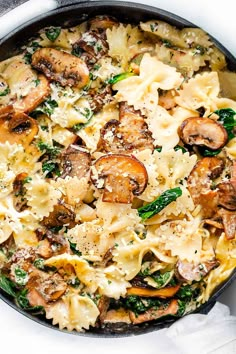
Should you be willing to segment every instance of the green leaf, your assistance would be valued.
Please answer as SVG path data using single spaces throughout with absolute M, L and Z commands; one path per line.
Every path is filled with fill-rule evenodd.
M 40 258 L 36 258 L 38 259 L 35 259 L 33 265 L 34 263 L 34 266 L 38 269 L 43 270 L 45 269 L 44 264 L 44 259 Z
M 170 277 L 171 272 L 166 272 L 162 274 L 158 271 L 151 275 L 151 276 L 157 284 L 157 288 L 161 288 L 162 286 L 166 284 Z
M 0 97 L 2 97 L 8 95 L 10 92 L 10 90 L 8 86 L 4 91 L 0 92 Z
M 9 295 L 15 297 L 16 295 L 16 290 L 15 292 L 16 287 L 14 283 L 4 275 L 2 274 L 0 274 L 0 288 L 4 291 Z
M 176 188 L 171 189 L 164 192 L 155 200 L 152 202 L 140 208 L 138 208 L 138 213 L 140 217 L 144 220 L 148 219 L 152 217 L 158 213 L 168 205 L 182 195 L 182 191 L 180 187 L 176 187 Z
M 46 173 L 46 177 L 51 176 L 53 174 L 57 175 L 55 176 L 60 176 L 61 174 L 60 170 L 59 169 L 59 164 L 57 162 L 49 161 L 44 161 L 42 165 L 42 169 L 43 173 Z
M 45 114 L 49 116 L 53 115 L 54 109 L 58 107 L 58 103 L 50 98 L 49 98 L 46 100 L 32 112 L 30 114 L 33 118 L 37 118 L 38 115 Z
M 59 147 L 50 145 L 51 144 L 46 143 L 42 141 L 40 141 L 37 145 L 37 146 L 41 152 L 43 152 L 49 156 L 51 157 L 49 158 L 54 158 L 56 157 L 60 154 L 61 150 Z
M 17 293 L 16 298 L 16 303 L 24 310 L 35 313 L 39 314 L 43 314 L 44 312 L 44 307 L 42 306 L 31 306 L 27 297 L 28 290 L 26 289 L 23 290 Z
M 91 120 L 93 116 L 93 111 L 87 108 L 85 108 L 83 113 L 80 111 L 81 114 L 85 116 L 84 117 L 88 120 L 87 121 L 86 123 L 79 123 L 73 126 L 73 128 L 72 128 L 74 132 L 78 132 L 79 131 L 83 128 L 87 126 Z
M 223 108 L 225 109 L 215 110 L 217 111 L 213 112 L 219 116 L 219 120 L 218 121 L 223 125 L 226 130 L 227 131 L 229 140 L 231 140 L 235 135 L 232 130 L 236 125 L 236 121 L 235 117 L 236 113 L 233 109 L 229 108 Z
M 45 33 L 48 39 L 53 42 L 57 39 L 61 32 L 61 27 L 51 27 L 45 31 Z
M 215 151 L 207 149 L 206 149 L 199 147 L 199 151 L 202 156 L 207 157 L 215 156 L 219 154 L 222 150 L 223 149 L 213 150 Z
M 78 255 L 79 256 L 83 255 L 82 254 L 81 252 L 76 249 L 76 245 L 77 247 L 76 243 L 74 243 L 69 240 L 70 248 L 74 254 Z
M 180 150 L 184 153 L 188 152 L 187 151 L 185 148 L 179 145 L 175 146 L 174 150 L 176 151 Z
M 25 285 L 27 283 L 28 279 L 28 273 L 21 268 L 20 267 L 16 267 L 14 270 L 15 278 L 16 283 L 21 286 Z
M 127 78 L 135 75 L 134 73 L 130 72 L 124 72 L 126 73 L 122 73 L 114 76 L 108 80 L 108 84 L 114 85 L 114 84 Z

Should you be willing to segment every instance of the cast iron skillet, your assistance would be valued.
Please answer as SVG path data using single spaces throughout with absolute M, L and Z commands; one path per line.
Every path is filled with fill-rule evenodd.
M 90 2 L 86 1 L 67 6 L 64 6 L 33 19 L 22 26 L 15 30 L 2 40 L 0 42 L 0 61 L 4 60 L 11 56 L 18 54 L 20 47 L 28 42 L 28 40 L 42 28 L 48 26 L 73 26 L 91 17 L 104 14 L 113 16 L 122 22 L 137 23 L 140 21 L 147 21 L 153 19 L 157 19 L 165 21 L 180 28 L 187 27 L 196 27 L 196 26 L 182 18 L 166 11 L 149 6 L 133 3 L 114 1 L 94 1 Z M 170 326 L 176 319 L 171 318 L 166 318 L 165 322 L 162 320 L 145 323 L 138 326 L 118 326 L 114 325 L 104 329 L 93 329 L 89 332 L 83 333 L 63 331 L 63 332 L 94 337 L 128 336 L 146 333 Z M 228 279 L 217 288 L 209 300 L 194 312 L 205 314 L 209 312 L 217 299 L 232 282 L 236 277 L 236 269 Z M 43 317 L 33 315 L 24 311 L 16 306 L 10 297 L 0 290 L 0 298 L 16 310 L 27 317 L 47 327 L 54 329 L 59 330 Z M 232 71 L 236 71 L 236 60 L 218 41 L 211 37 L 214 42 L 226 56 L 228 64 L 228 68 Z

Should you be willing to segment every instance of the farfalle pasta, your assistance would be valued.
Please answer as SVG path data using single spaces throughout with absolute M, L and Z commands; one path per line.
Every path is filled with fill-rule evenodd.
M 227 69 L 225 57 L 204 31 L 196 28 L 178 29 L 158 19 L 134 25 L 120 22 L 107 16 L 97 16 L 71 28 L 45 27 L 16 56 L 0 62 L 0 288 L 16 301 L 17 305 L 36 315 L 40 314 L 62 330 L 82 332 L 97 329 L 115 332 L 150 321 L 163 320 L 168 316 L 175 319 L 193 311 L 209 299 L 217 287 L 229 277 L 235 269 L 236 194 L 236 117 L 236 103 L 232 94 L 227 94 L 227 81 L 232 85 L 234 74 Z

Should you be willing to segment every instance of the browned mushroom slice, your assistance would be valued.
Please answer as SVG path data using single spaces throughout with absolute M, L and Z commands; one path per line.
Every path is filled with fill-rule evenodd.
M 101 30 L 105 30 L 114 26 L 118 26 L 119 24 L 119 23 L 115 18 L 108 16 L 103 15 L 101 16 L 97 16 L 93 18 L 88 21 L 89 28 L 92 30 L 101 29 Z
M 97 188 L 104 188 L 103 198 L 101 199 L 105 202 L 118 203 L 132 203 L 133 195 L 140 195 L 145 190 L 148 180 L 147 172 L 145 167 L 139 160 L 134 157 L 120 154 L 116 154 L 112 155 L 106 155 L 99 158 L 95 163 L 92 170 L 91 179 Z
M 27 298 L 31 306 L 41 306 L 46 307 L 47 305 L 47 303 L 43 297 L 36 289 L 33 288 L 29 290 L 27 294 Z
M 0 118 L 0 142 L 4 142 L 8 141 L 11 144 L 17 143 L 18 144 L 22 144 L 25 148 L 30 144 L 38 132 L 38 125 L 36 121 L 32 118 L 23 113 L 18 113 L 20 112 L 14 113 L 7 114 L 9 115 L 5 118 Z
M 189 145 L 193 145 L 204 146 L 212 150 L 216 150 L 223 147 L 227 143 L 228 139 L 228 135 L 226 129 L 219 123 L 209 118 L 191 117 L 193 118 L 188 118 L 184 120 L 179 129 L 179 133 L 180 137 L 183 141 L 185 143 Z
M 106 296 L 102 296 L 99 300 L 98 305 L 98 309 L 100 313 L 99 318 L 99 320 L 102 324 L 104 321 L 105 317 L 106 317 L 110 302 L 110 299 Z
M 63 86 L 75 86 L 79 88 L 83 87 L 88 83 L 89 79 L 89 72 L 86 64 L 79 58 L 70 54 L 51 48 L 41 48 L 35 52 L 32 56 L 32 66 L 38 70 L 43 72 L 48 79 L 52 81 L 57 81 Z
M 138 287 L 132 287 L 127 289 L 127 294 L 129 295 L 133 295 L 143 297 L 154 297 L 167 298 L 172 297 L 176 294 L 180 287 L 180 285 L 175 285 L 177 286 L 163 288 L 161 289 L 150 289 Z
M 120 104 L 120 111 L 119 122 L 116 120 L 109 120 L 101 131 L 102 145 L 105 151 L 110 152 L 118 153 L 125 152 L 129 153 L 135 150 L 154 149 L 153 139 L 146 123 L 140 112 L 141 111 L 136 111 L 130 106 L 129 106 L 124 102 Z
M 65 178 L 67 176 L 82 178 L 88 175 L 89 169 L 90 171 L 91 158 L 90 154 L 84 149 L 76 146 L 74 145 L 70 145 L 62 154 L 61 156 L 61 160 L 63 171 L 61 178 Z
M 36 269 L 29 273 L 29 280 L 27 283 L 26 287 L 28 290 L 28 299 L 32 301 L 38 301 L 37 297 L 32 296 L 31 292 L 33 289 L 33 296 L 36 290 L 46 303 L 47 302 L 55 301 L 63 295 L 67 288 L 67 284 L 66 284 L 61 276 L 57 273 L 52 274 L 52 275 L 42 271 Z
M 136 314 L 130 311 L 130 317 L 131 321 L 133 324 L 137 324 L 158 319 L 164 316 L 171 315 L 177 315 L 179 308 L 178 302 L 176 299 L 172 299 L 168 307 L 164 306 L 157 309 L 155 308 L 151 308 L 144 313 L 137 316 Z
M 96 113 L 102 109 L 105 104 L 107 104 L 112 101 L 113 98 L 112 93 L 111 86 L 109 85 L 104 86 L 106 87 L 98 88 L 93 88 L 88 91 L 88 100 L 89 98 L 91 108 L 94 113 Z
M 236 210 L 236 191 L 232 184 L 229 182 L 223 182 L 217 185 L 218 190 L 219 200 L 218 204 L 223 207 L 230 210 Z
M 206 157 L 196 163 L 188 178 L 188 188 L 195 204 L 197 205 L 201 205 L 204 217 L 211 217 L 216 211 L 218 203 L 218 190 L 211 190 L 212 179 L 216 178 L 220 175 L 223 170 L 224 166 L 224 161 L 216 157 Z
M 0 110 L 0 119 L 10 119 L 11 117 L 14 113 L 14 109 L 13 105 L 6 105 L 8 106 L 1 107 Z
M 231 177 L 229 181 L 223 182 L 219 184 L 216 186 L 218 190 L 219 200 L 218 204 L 229 210 L 236 210 L 236 161 L 233 161 L 233 163 L 231 167 Z
M 62 202 L 58 203 L 60 204 L 55 205 L 53 211 L 46 217 L 42 220 L 42 225 L 43 225 L 48 228 L 55 227 L 63 226 L 67 226 L 70 228 L 75 226 L 75 213 L 67 206 Z
M 14 107 L 17 111 L 21 112 L 25 112 L 25 113 L 33 111 L 38 105 L 44 101 L 46 97 L 50 94 L 51 89 L 50 88 L 49 82 L 44 75 L 39 75 L 38 78 L 39 83 L 37 87 L 33 88 L 30 93 L 26 96 L 18 100 L 14 103 Z
M 233 239 L 236 237 L 236 215 L 235 211 L 231 211 L 221 208 L 220 208 L 218 212 L 219 215 L 221 216 L 223 224 L 226 237 L 228 240 Z
M 13 183 L 13 201 L 15 209 L 19 212 L 20 212 L 27 208 L 27 200 L 24 196 L 26 192 L 25 183 L 27 177 L 28 177 L 27 173 L 21 173 L 17 175 Z
M 213 269 L 219 266 L 219 262 L 217 260 L 213 259 L 206 262 L 205 262 L 195 265 L 192 263 L 185 261 L 181 261 L 179 260 L 176 265 L 176 275 L 178 279 L 184 282 L 200 281 L 203 277 L 204 277 Z
M 83 33 L 81 37 L 78 41 L 73 44 L 73 51 L 78 54 L 80 54 L 81 59 L 82 59 L 89 65 L 94 64 L 102 57 L 107 54 L 108 50 L 108 43 L 106 42 L 106 38 L 105 31 L 101 32 L 97 29 L 93 30 Z

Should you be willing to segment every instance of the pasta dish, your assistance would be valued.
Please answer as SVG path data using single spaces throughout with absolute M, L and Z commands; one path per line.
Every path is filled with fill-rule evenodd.
M 236 267 L 235 233 L 236 229 L 236 99 L 235 90 L 236 74 L 228 70 L 225 57 L 204 31 L 198 28 L 178 28 L 159 20 L 128 24 L 107 16 L 97 16 L 74 27 L 64 28 L 51 26 L 44 28 L 15 55 L 0 63 L 0 288 L 23 310 L 42 316 L 59 328 L 80 332 L 97 328 L 108 328 L 139 325 L 143 323 L 181 317 L 193 311 L 210 298 L 214 290 L 228 278 Z

